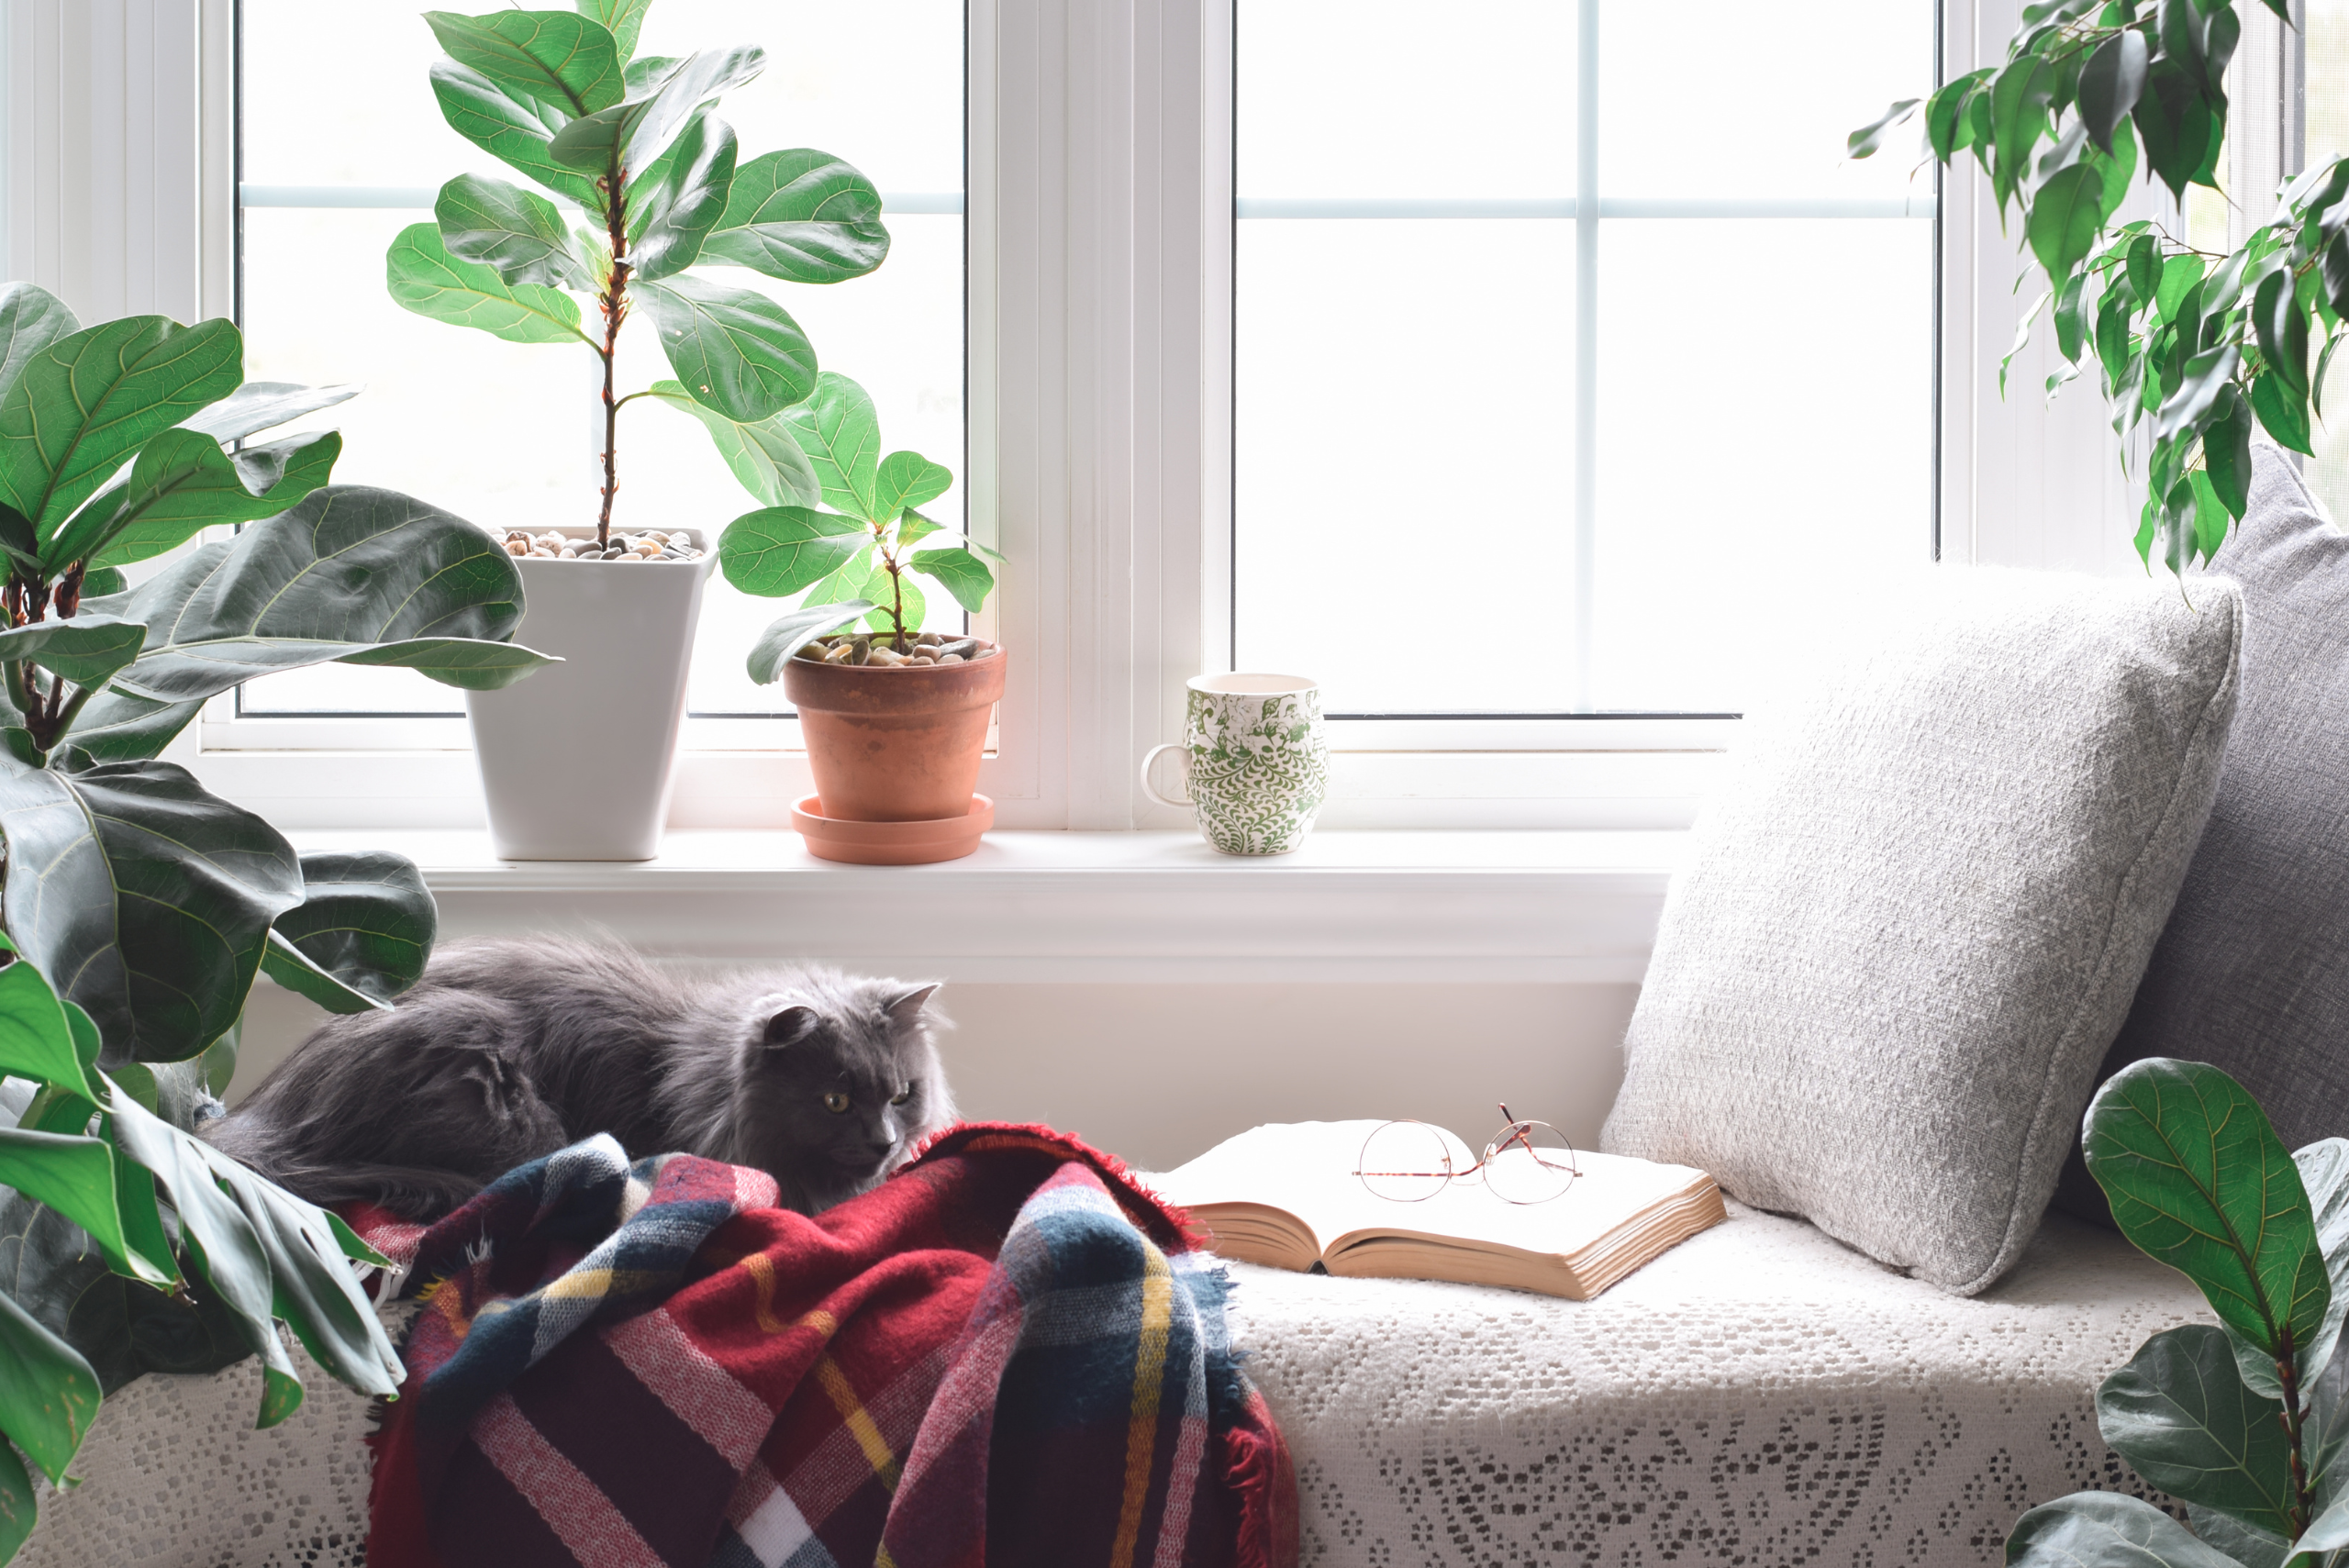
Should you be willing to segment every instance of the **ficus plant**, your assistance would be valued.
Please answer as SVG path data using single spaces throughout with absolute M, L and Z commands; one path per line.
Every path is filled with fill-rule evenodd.
M 734 519 L 718 539 L 718 562 L 729 581 L 745 593 L 775 598 L 806 593 L 800 607 L 772 624 L 754 644 L 746 662 L 752 680 L 768 684 L 778 678 L 785 662 L 814 638 L 861 619 L 902 652 L 926 619 L 927 601 L 913 575 L 942 586 L 966 612 L 977 613 L 996 584 L 983 555 L 1003 559 L 989 548 L 946 529 L 918 510 L 952 485 L 951 471 L 908 450 L 880 456 L 882 442 L 874 404 L 857 382 L 824 372 L 808 401 L 784 413 L 781 421 L 818 478 L 823 506 L 775 504 Z
M 2009 362 L 2043 309 L 2050 311 L 2061 367 L 2046 380 L 2049 395 L 2094 364 L 2125 454 L 2142 439 L 2146 493 L 2135 541 L 2141 556 L 2180 569 L 2212 555 L 2246 508 L 2254 426 L 2288 449 L 2311 454 L 2312 416 L 2321 416 L 2323 379 L 2349 309 L 2349 159 L 2307 172 L 2284 191 L 2280 214 L 2230 254 L 2198 248 L 2157 221 L 2112 222 L 2139 168 L 2181 204 L 2192 184 L 2217 189 L 2227 114 L 2224 72 L 2243 31 L 2236 0 L 2039 0 L 2026 6 L 2003 63 L 1951 80 L 1924 100 L 1905 100 L 1849 139 L 1853 157 L 1873 156 L 1893 128 L 1921 112 L 1930 156 L 1946 164 L 1970 150 L 1988 178 L 2003 220 L 2010 214 L 2048 285 L 2026 312 Z M 2289 24 L 2288 0 L 2263 0 Z
M 649 0 L 577 0 L 576 10 L 504 10 L 472 17 L 435 10 L 424 16 L 447 56 L 430 67 L 431 87 L 448 124 L 556 199 L 496 178 L 463 173 L 440 188 L 433 222 L 412 225 L 395 239 L 386 261 L 391 295 L 408 310 L 520 343 L 583 343 L 600 360 L 603 432 L 597 543 L 607 543 L 618 483 L 618 412 L 641 397 L 667 403 L 700 419 L 736 477 L 766 505 L 817 502 L 814 475 L 775 418 L 816 389 L 817 353 L 794 317 L 765 293 L 711 281 L 690 271 L 698 263 L 741 267 L 786 282 L 826 284 L 870 273 L 888 253 L 878 191 L 860 172 L 831 154 L 802 148 L 740 159 L 734 131 L 713 110 L 719 95 L 759 75 L 765 51 L 745 45 L 675 58 L 634 56 Z M 624 395 L 617 388 L 617 360 L 623 326 L 639 308 L 649 313 L 675 378 Z M 586 326 L 578 296 L 588 296 L 598 320 Z
M 2131 1065 L 2099 1089 L 2084 1121 L 2084 1153 L 2123 1234 L 2147 1254 L 2182 1272 L 2200 1289 L 2218 1320 L 2159 1332 L 2099 1387 L 2096 1404 L 2103 1440 L 2146 1481 L 2185 1505 L 2190 1526 L 2140 1497 L 2084 1491 L 2031 1509 L 2008 1540 L 2008 1562 L 2039 1568 L 2267 1568 L 2330 1563 L 2349 1540 L 2349 1361 L 2338 1352 L 2349 1301 L 2349 1140 L 2332 1138 L 2288 1153 L 2258 1104 L 2225 1073 L 2205 1064 L 2157 1059 Z
M 258 1352 L 265 1364 L 262 1425 L 290 1413 L 301 1391 L 273 1323 L 286 1322 L 330 1374 L 371 1393 L 391 1392 L 399 1365 L 343 1260 L 372 1257 L 334 1220 L 186 1136 L 203 1084 L 225 1086 L 246 997 L 261 973 L 338 1013 L 381 1007 L 421 975 L 435 933 L 434 900 L 412 863 L 384 853 L 300 854 L 264 818 L 217 796 L 161 754 L 210 698 L 247 680 L 328 662 L 409 668 L 451 686 L 494 690 L 550 662 L 509 641 L 523 612 L 514 561 L 484 530 L 407 495 L 327 484 L 341 442 L 332 431 L 254 445 L 246 439 L 354 392 L 243 383 L 241 337 L 225 319 L 187 327 L 150 315 L 84 327 L 41 289 L 10 284 L 0 294 L 0 1429 L 55 1482 L 106 1390 L 145 1370 L 197 1371 Z M 15 1456 L 0 1447 L 0 1561 L 30 1529 L 33 1492 Z M 118 569 L 178 550 L 126 589 Z M 195 544 L 199 530 L 239 524 L 235 536 Z

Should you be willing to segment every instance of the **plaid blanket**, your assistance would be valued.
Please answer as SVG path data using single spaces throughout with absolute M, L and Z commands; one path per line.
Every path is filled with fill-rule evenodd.
M 1116 1162 L 1044 1129 L 965 1124 L 876 1191 L 812 1218 L 774 1208 L 774 1185 L 763 1173 L 681 1155 L 629 1163 L 616 1141 L 599 1136 L 511 1173 L 419 1237 L 395 1235 L 379 1213 L 354 1217 L 363 1236 L 411 1245 L 423 1302 L 404 1352 L 409 1376 L 378 1435 L 369 1552 L 372 1568 L 591 1564 L 593 1568 L 980 1568 L 981 1563 L 1284 1567 L 1296 1560 L 1295 1481 L 1269 1411 L 1241 1372 L 1225 1324 L 1225 1279 L 1173 1214 L 1130 1183 Z

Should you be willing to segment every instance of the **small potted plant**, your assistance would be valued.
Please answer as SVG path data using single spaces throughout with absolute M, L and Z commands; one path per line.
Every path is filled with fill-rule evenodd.
M 767 504 L 815 502 L 816 479 L 776 418 L 816 387 L 816 352 L 794 318 L 764 293 L 712 282 L 688 270 L 701 262 L 742 267 L 785 281 L 825 284 L 870 273 L 888 252 L 878 193 L 861 173 L 829 154 L 803 148 L 740 160 L 734 131 L 713 112 L 718 95 L 759 74 L 765 53 L 748 45 L 672 58 L 633 58 L 645 4 L 578 0 L 577 10 L 505 10 L 479 17 L 425 14 L 447 56 L 430 68 L 431 87 L 451 127 L 591 220 L 573 228 L 554 201 L 500 179 L 464 173 L 440 187 L 433 221 L 404 229 L 387 255 L 389 292 L 408 310 L 518 342 L 585 345 L 601 361 L 601 506 L 592 528 L 507 536 L 529 589 L 530 643 L 569 661 L 524 691 L 468 699 L 493 840 L 500 856 L 523 859 L 647 859 L 657 851 L 708 556 L 698 535 L 667 518 L 615 533 L 619 411 L 642 398 L 698 418 L 735 474 Z M 676 377 L 622 395 L 614 367 L 624 324 L 647 312 Z M 596 322 L 585 326 L 579 295 L 591 298 Z
M 818 856 L 871 863 L 918 863 L 969 854 L 992 819 L 992 804 L 974 792 L 991 711 L 1004 691 L 1005 651 L 982 638 L 923 630 L 929 606 L 917 576 L 944 590 L 965 612 L 977 613 L 995 585 L 986 548 L 946 529 L 918 510 L 952 486 L 951 471 L 908 450 L 884 456 L 873 401 L 852 379 L 825 372 L 809 400 L 783 417 L 819 480 L 823 506 L 773 505 L 733 520 L 718 539 L 718 561 L 729 582 L 746 593 L 778 597 L 805 593 L 800 606 L 770 625 L 748 655 L 748 673 L 762 684 L 781 677 L 799 715 L 818 794 L 794 811 L 794 823 Z

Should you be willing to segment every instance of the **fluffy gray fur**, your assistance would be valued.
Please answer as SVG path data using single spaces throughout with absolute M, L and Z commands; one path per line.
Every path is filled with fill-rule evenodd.
M 932 1034 L 949 1024 L 930 1003 L 935 985 L 852 976 L 815 965 L 698 979 L 662 972 L 618 945 L 539 939 L 460 941 L 444 946 L 395 1010 L 336 1018 L 319 1027 L 228 1116 L 201 1129 L 215 1145 L 313 1203 L 370 1200 L 416 1220 L 445 1214 L 505 1171 L 600 1130 L 616 1136 L 632 1157 L 680 1151 L 766 1170 L 777 1179 L 785 1206 L 810 1215 L 873 1187 L 924 1138 L 955 1118 Z

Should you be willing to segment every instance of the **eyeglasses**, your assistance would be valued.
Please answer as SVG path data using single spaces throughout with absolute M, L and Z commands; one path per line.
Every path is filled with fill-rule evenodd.
M 1549 1123 L 1516 1118 L 1504 1103 L 1498 1108 L 1508 1123 L 1486 1142 L 1480 1159 L 1464 1170 L 1458 1169 L 1446 1135 L 1430 1124 L 1406 1119 L 1383 1123 L 1365 1139 L 1353 1173 L 1372 1195 L 1394 1202 L 1426 1202 L 1453 1181 L 1480 1182 L 1497 1199 L 1518 1205 L 1542 1204 L 1563 1195 L 1579 1174 L 1571 1143 Z

